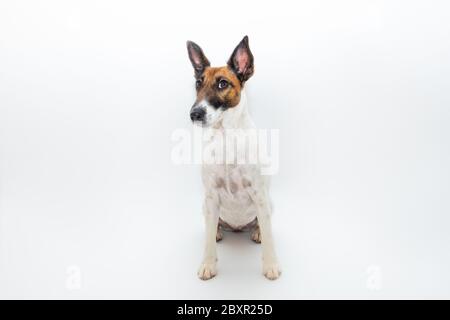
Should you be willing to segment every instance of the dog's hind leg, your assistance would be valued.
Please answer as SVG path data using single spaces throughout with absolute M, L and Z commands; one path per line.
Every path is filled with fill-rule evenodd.
M 259 224 L 257 224 L 252 231 L 251 235 L 251 239 L 255 242 L 257 243 L 261 243 L 261 234 Z
M 221 241 L 223 238 L 223 233 L 220 227 L 220 226 L 217 227 L 216 240 L 217 242 Z

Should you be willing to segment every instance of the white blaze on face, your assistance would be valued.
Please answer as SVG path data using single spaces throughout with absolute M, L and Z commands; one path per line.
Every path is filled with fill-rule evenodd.
M 202 125 L 206 127 L 214 126 L 216 124 L 221 120 L 223 114 L 223 110 L 220 108 L 215 108 L 211 105 L 205 100 L 201 100 L 194 108 L 201 108 L 206 112 L 204 121 L 203 121 Z

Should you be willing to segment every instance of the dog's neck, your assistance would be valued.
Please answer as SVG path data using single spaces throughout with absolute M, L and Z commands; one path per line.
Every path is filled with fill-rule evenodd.
M 252 120 L 248 111 L 248 103 L 246 93 L 244 89 L 240 92 L 240 101 L 238 105 L 234 107 L 229 109 L 225 112 L 224 112 L 222 121 L 219 124 L 218 129 L 226 130 L 229 129 L 247 129 L 254 128 L 254 124 Z

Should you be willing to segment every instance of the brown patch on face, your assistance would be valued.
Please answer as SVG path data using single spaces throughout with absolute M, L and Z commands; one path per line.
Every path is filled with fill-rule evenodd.
M 221 108 L 226 109 L 234 107 L 240 102 L 240 94 L 242 87 L 241 83 L 234 73 L 229 67 L 225 66 L 226 67 L 207 67 L 201 75 L 197 79 L 197 102 L 205 100 L 215 108 Z

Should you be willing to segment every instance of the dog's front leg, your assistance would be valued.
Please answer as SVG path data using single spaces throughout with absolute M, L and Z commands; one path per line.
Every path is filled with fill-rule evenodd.
M 206 235 L 206 239 L 204 256 L 203 261 L 198 271 L 198 275 L 200 279 L 205 280 L 211 279 L 213 277 L 217 274 L 217 270 L 216 266 L 217 262 L 216 237 L 218 225 L 219 217 L 219 209 L 218 204 L 219 202 L 218 195 L 213 193 L 206 194 L 203 210 L 204 215 L 205 219 Z
M 263 266 L 263 273 L 265 277 L 271 280 L 275 280 L 280 276 L 281 272 L 275 252 L 273 238 L 272 234 L 271 217 L 271 210 L 268 196 L 266 192 L 261 192 L 261 194 L 257 194 L 253 197 L 258 211 L 257 216 L 261 237 L 262 252 Z

